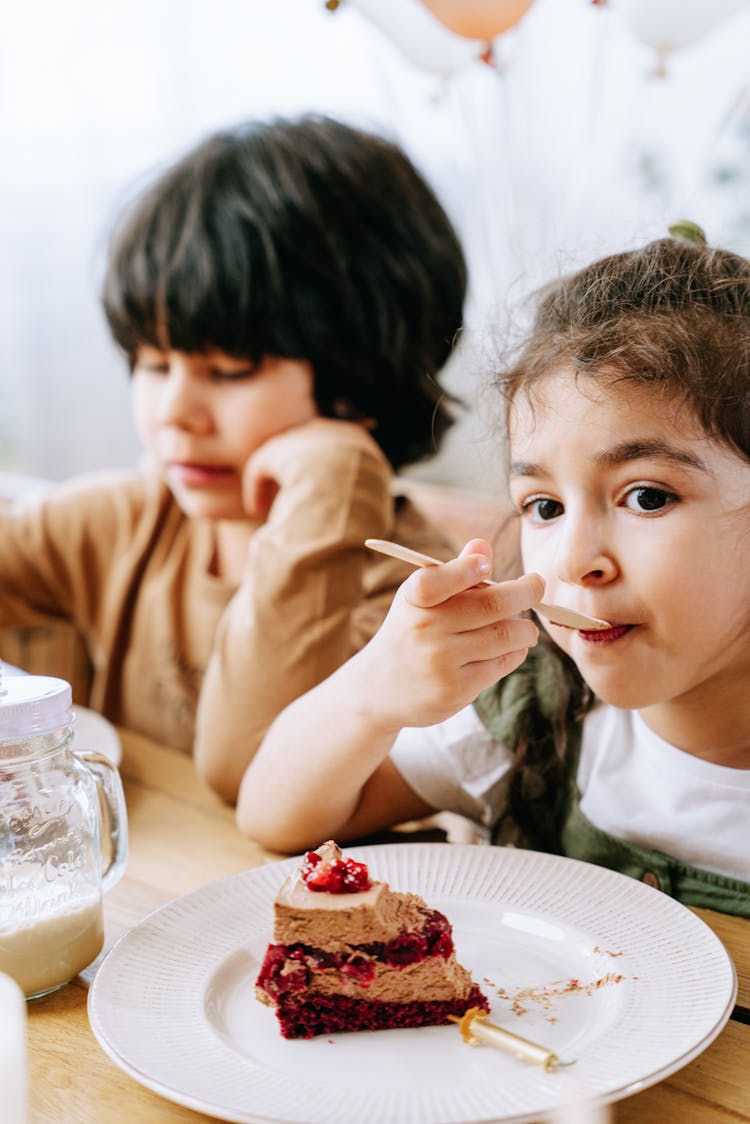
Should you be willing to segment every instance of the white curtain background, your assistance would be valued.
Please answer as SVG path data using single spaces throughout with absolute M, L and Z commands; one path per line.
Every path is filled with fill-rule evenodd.
M 684 216 L 702 224 L 711 241 L 750 255 L 750 4 L 741 0 L 680 0 L 687 27 L 689 9 L 709 10 L 706 32 L 664 55 L 666 75 L 656 76 L 658 57 L 648 33 L 634 23 L 638 0 L 537 0 L 519 25 L 494 41 L 495 67 L 477 60 L 480 46 L 451 35 L 449 44 L 458 62 L 443 66 L 422 56 L 407 31 L 418 0 L 345 0 L 334 13 L 316 0 L 27 0 L 4 7 L 0 65 L 0 467 L 56 479 L 90 469 L 134 463 L 139 453 L 131 426 L 127 372 L 107 333 L 97 300 L 107 237 L 117 210 L 150 175 L 213 129 L 250 117 L 320 111 L 381 131 L 401 142 L 432 183 L 463 236 L 472 275 L 466 339 L 445 380 L 471 407 L 439 458 L 416 475 L 462 486 L 488 486 L 494 437 L 482 394 L 495 334 L 515 300 L 561 270 L 664 233 L 669 223 Z M 676 0 L 648 0 L 653 10 Z

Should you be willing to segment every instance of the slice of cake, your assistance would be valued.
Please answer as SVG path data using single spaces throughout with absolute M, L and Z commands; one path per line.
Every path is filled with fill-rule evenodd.
M 269 945 L 255 985 L 257 999 L 275 1008 L 283 1037 L 310 1037 L 342 1031 L 422 1026 L 449 1023 L 449 1016 L 461 1016 L 472 1006 L 488 1012 L 489 1004 L 467 971 L 456 960 L 449 920 L 415 894 L 392 891 L 385 882 L 371 881 L 366 865 L 344 857 L 335 842 L 329 841 L 316 850 L 307 852 L 301 868 L 290 876 L 282 886 L 274 904 L 274 943 Z

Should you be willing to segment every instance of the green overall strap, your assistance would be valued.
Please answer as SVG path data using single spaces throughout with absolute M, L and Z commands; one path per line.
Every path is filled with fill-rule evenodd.
M 582 813 L 580 806 L 581 794 L 576 781 L 580 748 L 580 738 L 568 760 L 566 783 L 566 805 L 562 818 L 561 835 L 562 853 L 569 857 L 607 867 L 634 878 L 666 893 L 688 906 L 707 908 L 730 914 L 750 917 L 750 883 L 692 866 L 659 851 L 621 840 L 597 827 Z
M 691 866 L 664 853 L 621 840 L 594 825 L 581 811 L 577 777 L 583 726 L 582 721 L 568 721 L 564 782 L 557 793 L 524 787 L 523 796 L 534 824 L 539 826 L 537 847 L 615 870 L 662 890 L 686 905 L 713 909 L 727 913 L 750 917 L 750 883 Z M 539 644 L 518 670 L 479 696 L 474 705 L 477 714 L 494 739 L 512 751 L 526 738 L 545 740 L 547 753 L 551 751 L 553 715 L 561 713 L 565 697 L 564 671 L 555 656 Z

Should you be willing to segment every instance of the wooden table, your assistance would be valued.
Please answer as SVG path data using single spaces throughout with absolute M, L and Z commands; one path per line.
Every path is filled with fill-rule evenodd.
M 187 756 L 160 747 L 139 736 L 121 731 L 124 751 L 122 770 L 130 823 L 130 855 L 126 876 L 105 898 L 106 947 L 156 907 L 201 885 L 277 858 L 238 834 L 231 811 L 201 785 Z M 122 1072 L 103 1052 L 90 1030 L 86 1011 L 87 985 L 99 961 L 79 978 L 47 998 L 29 1004 L 30 1124 L 159 1124 L 163 1122 L 208 1120 L 205 1116 L 159 1097 Z M 723 941 L 736 962 L 740 983 L 738 1003 L 734 1016 L 718 1038 L 697 1060 L 660 1084 L 613 1106 L 612 1117 L 615 1124 L 651 1124 L 731 1124 L 750 1119 L 750 921 L 705 911 L 697 911 Z

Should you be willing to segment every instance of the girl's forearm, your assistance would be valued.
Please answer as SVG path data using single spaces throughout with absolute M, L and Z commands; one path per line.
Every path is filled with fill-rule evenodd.
M 329 837 L 351 838 L 357 829 L 357 813 L 370 778 L 387 756 L 400 728 L 384 724 L 360 687 L 355 658 L 323 683 L 291 704 L 276 718 L 241 783 L 237 807 L 237 822 L 241 831 L 271 849 L 289 852 L 302 850 Z M 368 830 L 389 825 L 394 820 L 386 800 L 381 808 L 368 807 Z

